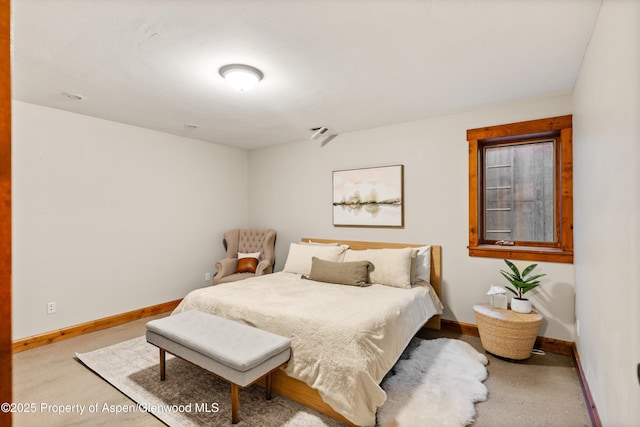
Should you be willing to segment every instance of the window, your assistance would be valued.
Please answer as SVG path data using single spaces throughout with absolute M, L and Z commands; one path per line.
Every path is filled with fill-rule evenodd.
M 469 148 L 469 255 L 474 256 L 571 263 L 573 259 L 572 156 L 572 115 L 467 130 Z

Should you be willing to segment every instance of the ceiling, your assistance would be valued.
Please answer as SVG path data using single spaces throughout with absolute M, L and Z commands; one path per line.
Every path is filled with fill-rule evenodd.
M 272 0 L 268 1 L 214 0 L 13 0 L 13 97 L 18 100 L 217 143 L 249 149 L 309 139 L 312 128 L 327 126 L 331 135 L 458 112 L 511 100 L 567 94 L 572 90 L 600 8 L 601 0 Z M 262 70 L 265 79 L 251 92 L 236 92 L 218 74 L 219 67 L 231 63 L 246 63 Z M 85 100 L 71 100 L 64 93 L 81 94 Z M 195 130 L 184 124 L 198 124 Z

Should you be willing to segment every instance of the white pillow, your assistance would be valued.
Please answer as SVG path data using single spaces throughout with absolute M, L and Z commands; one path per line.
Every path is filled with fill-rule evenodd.
M 417 248 L 416 267 L 416 279 L 428 282 L 430 282 L 430 245 Z
M 401 249 L 378 249 L 356 250 L 347 250 L 344 256 L 344 262 L 361 261 L 365 260 L 370 262 L 375 266 L 369 275 L 371 284 L 380 284 L 393 287 L 404 288 L 411 288 L 411 258 L 415 248 L 403 248 Z
M 238 255 L 238 259 L 247 258 L 254 258 L 259 259 L 260 252 L 252 253 L 240 253 L 239 251 Z
M 333 242 L 325 243 L 315 242 L 310 240 L 306 242 L 302 242 L 299 244 L 306 245 L 329 246 L 340 246 L 345 249 L 349 249 L 349 245 L 345 244 L 341 244 L 340 242 Z
M 315 257 L 328 261 L 342 261 L 345 249 L 340 246 L 314 245 L 308 245 L 291 243 L 287 259 L 283 271 L 298 274 L 309 275 L 311 270 L 312 258 Z

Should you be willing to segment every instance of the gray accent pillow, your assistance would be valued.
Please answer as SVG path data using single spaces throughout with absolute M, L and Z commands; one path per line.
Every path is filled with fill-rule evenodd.
M 312 263 L 310 275 L 303 277 L 311 280 L 330 283 L 364 287 L 372 285 L 367 280 L 369 271 L 373 266 L 369 261 L 339 262 L 326 261 L 316 257 L 312 257 Z

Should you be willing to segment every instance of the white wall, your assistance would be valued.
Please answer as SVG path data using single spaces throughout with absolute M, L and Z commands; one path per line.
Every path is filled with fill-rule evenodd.
M 640 49 L 640 2 L 627 0 L 605 0 L 573 93 L 575 171 L 574 175 L 576 256 L 575 264 L 578 292 L 576 302 L 577 317 L 580 322 L 580 335 L 576 338 L 578 351 L 601 419 L 605 426 L 640 426 L 640 388 L 635 368 L 640 361 L 640 175 Z
M 215 271 L 213 263 L 223 255 L 222 235 L 229 227 L 246 226 L 248 215 L 248 157 L 245 151 L 16 101 L 13 109 L 13 340 L 180 298 L 192 289 L 207 285 L 203 274 Z M 47 302 L 57 302 L 57 314 L 46 315 Z
M 316 141 L 306 141 L 250 151 L 249 156 L 250 223 L 254 226 L 270 226 L 278 231 L 276 269 L 283 269 L 290 243 L 304 237 L 319 237 L 358 240 L 440 244 L 443 248 L 443 297 L 446 308 L 443 318 L 476 324 L 472 309 L 474 303 L 487 301 L 486 291 L 491 283 L 505 283 L 499 271 L 505 264 L 498 259 L 468 257 L 468 145 L 466 138 L 466 129 L 568 114 L 572 113 L 569 95 L 537 100 L 527 100 L 469 112 L 340 135 L 323 147 Z M 338 228 L 332 226 L 332 170 L 401 164 L 405 166 L 405 225 L 404 229 Z M 574 340 L 574 270 L 571 264 L 540 263 L 539 270 L 549 275 L 540 290 L 530 293 L 534 305 L 546 316 L 540 335 L 570 341 Z

